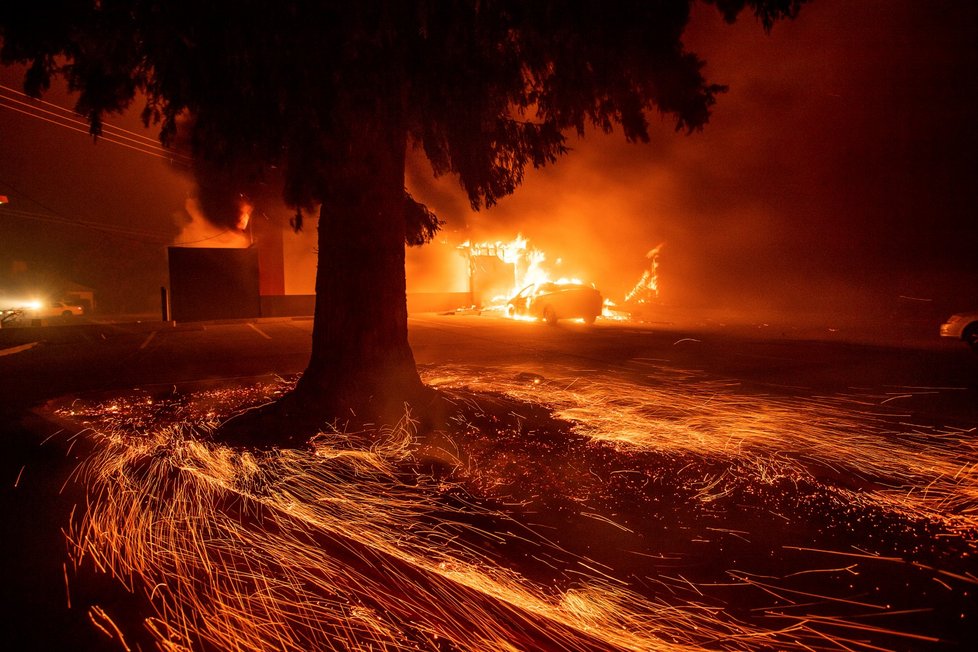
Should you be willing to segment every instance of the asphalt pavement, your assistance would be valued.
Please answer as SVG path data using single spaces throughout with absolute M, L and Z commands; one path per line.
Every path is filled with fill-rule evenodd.
M 448 363 L 521 365 L 540 372 L 557 363 L 589 369 L 611 370 L 640 378 L 648 364 L 688 370 L 741 384 L 743 391 L 773 391 L 789 393 L 843 393 L 855 388 L 954 388 L 952 399 L 942 395 L 929 410 L 934 416 L 978 421 L 978 357 L 960 342 L 946 341 L 936 336 L 904 342 L 870 343 L 795 336 L 750 326 L 692 326 L 682 329 L 669 325 L 603 321 L 592 327 L 570 322 L 551 327 L 538 323 L 513 321 L 491 315 L 425 314 L 410 318 L 409 334 L 417 363 L 425 367 Z M 176 324 L 169 322 L 100 323 L 0 330 L 0 395 L 7 413 L 62 395 L 154 385 L 225 381 L 240 378 L 301 373 L 310 352 L 312 320 L 307 318 Z

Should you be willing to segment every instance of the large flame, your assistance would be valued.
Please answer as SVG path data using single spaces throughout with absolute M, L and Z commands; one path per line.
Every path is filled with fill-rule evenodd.
M 588 284 L 595 288 L 594 283 L 587 283 L 579 277 L 572 277 L 557 271 L 562 263 L 561 257 L 551 258 L 542 250 L 531 245 L 529 240 L 520 233 L 514 239 L 487 241 L 477 243 L 465 242 L 458 247 L 469 259 L 473 286 L 480 285 L 475 278 L 479 273 L 479 266 L 474 262 L 480 259 L 497 259 L 503 263 L 512 266 L 512 282 L 503 289 L 496 286 L 492 296 L 481 296 L 483 310 L 504 309 L 508 301 L 524 288 L 538 283 L 575 284 Z M 633 287 L 626 293 L 622 302 L 624 309 L 609 299 L 605 298 L 602 316 L 607 319 L 628 320 L 631 316 L 629 307 L 638 308 L 658 301 L 660 288 L 658 271 L 659 257 L 665 243 L 661 243 L 646 253 L 647 267 Z M 514 318 L 536 320 L 532 317 L 510 315 Z
M 555 257 L 553 265 L 547 264 L 548 258 L 545 252 L 531 245 L 528 239 L 518 233 L 515 238 L 508 241 L 499 240 L 476 243 L 466 242 L 458 246 L 472 259 L 478 257 L 495 257 L 504 263 L 512 265 L 513 275 L 512 284 L 506 288 L 506 291 L 491 297 L 489 308 L 501 307 L 512 297 L 522 289 L 532 284 L 551 282 L 560 284 L 571 283 L 584 283 L 578 278 L 571 278 L 554 271 L 553 267 L 561 265 L 562 260 Z
M 626 294 L 624 302 L 627 304 L 632 302 L 641 303 L 647 303 L 659 299 L 658 258 L 660 253 L 665 243 L 661 243 L 646 254 L 649 264 L 648 268 L 644 271 L 641 277 L 634 287 Z
M 236 226 L 238 230 L 243 232 L 247 229 L 251 219 L 253 208 L 252 204 L 242 198 L 239 204 L 239 212 Z

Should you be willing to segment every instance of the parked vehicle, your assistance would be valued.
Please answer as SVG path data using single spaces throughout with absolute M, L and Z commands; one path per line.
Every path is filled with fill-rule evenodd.
M 559 319 L 580 319 L 591 325 L 602 311 L 603 300 L 599 291 L 593 287 L 578 283 L 545 282 L 530 285 L 524 288 L 508 301 L 507 312 L 510 317 L 541 319 L 551 325 L 556 324 Z
M 978 352 L 978 311 L 972 311 L 953 314 L 941 325 L 940 330 L 941 336 L 959 339 L 968 344 L 974 351 Z
M 81 315 L 85 312 L 81 305 L 70 304 L 60 301 L 49 301 L 47 302 L 34 302 L 27 311 L 30 318 L 42 318 L 59 317 L 68 318 Z

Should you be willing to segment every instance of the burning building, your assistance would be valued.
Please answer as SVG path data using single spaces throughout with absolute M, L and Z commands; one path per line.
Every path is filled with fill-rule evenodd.
M 514 239 L 507 241 L 494 241 L 473 244 L 466 242 L 458 246 L 468 260 L 469 287 L 473 305 L 481 307 L 497 307 L 505 304 L 508 299 L 527 286 L 536 283 L 556 280 L 553 273 L 544 266 L 547 258 L 544 252 L 530 245 L 528 240 L 519 233 Z
M 312 314 L 314 305 L 314 231 L 287 239 L 281 226 L 263 214 L 253 215 L 253 206 L 245 200 L 240 201 L 237 219 L 233 225 L 222 228 L 207 222 L 194 199 L 189 199 L 185 206 L 186 223 L 174 244 L 168 248 L 169 284 L 169 312 L 172 319 L 182 321 L 268 317 Z

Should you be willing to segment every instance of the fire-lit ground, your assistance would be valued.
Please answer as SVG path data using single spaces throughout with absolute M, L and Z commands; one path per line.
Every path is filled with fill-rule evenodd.
M 900 405 L 915 397 L 954 392 L 954 388 L 863 388 L 823 396 L 742 391 L 736 383 L 637 357 L 641 375 L 579 362 L 424 365 L 425 380 L 452 396 L 458 410 L 444 432 L 417 435 L 410 421 L 365 433 L 325 433 L 305 449 L 267 452 L 230 449 L 208 440 L 208 427 L 227 413 L 272 398 L 291 381 L 236 384 L 206 391 L 127 392 L 97 399 L 63 401 L 50 407 L 58 418 L 85 428 L 95 443 L 75 474 L 89 497 L 74 513 L 68 535 L 74 564 L 110 574 L 141 600 L 138 619 L 94 605 L 88 617 L 122 648 L 152 641 L 161 649 L 589 650 L 594 649 L 965 649 L 973 639 L 978 573 L 978 480 L 974 424 L 941 425 L 914 420 Z M 73 571 L 65 573 L 70 600 Z

